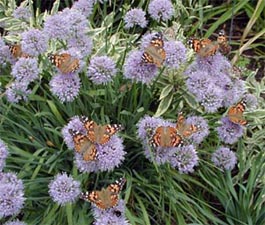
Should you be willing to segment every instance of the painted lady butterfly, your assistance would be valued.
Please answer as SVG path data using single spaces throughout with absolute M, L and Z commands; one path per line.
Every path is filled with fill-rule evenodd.
M 245 101 L 242 100 L 237 104 L 233 106 L 231 106 L 228 110 L 228 111 L 227 115 L 230 121 L 236 124 L 243 125 L 243 126 L 247 124 L 247 120 L 244 119 L 243 114 L 246 108 L 246 104 Z
M 217 51 L 219 47 L 218 43 L 216 42 L 214 42 L 209 39 L 201 39 L 191 38 L 190 40 L 189 38 L 188 44 L 196 53 L 202 57 L 206 57 L 214 55 Z
M 117 132 L 123 129 L 123 127 L 122 126 L 117 124 L 107 125 L 99 125 L 95 122 L 91 120 L 90 120 L 86 117 L 81 117 L 81 121 L 83 122 L 84 126 L 87 131 L 87 138 L 88 138 L 90 142 L 104 145 L 105 144 L 110 140 L 111 136 L 112 136 Z
M 220 30 L 219 35 L 217 39 L 217 41 L 219 45 L 219 50 L 222 54 L 226 55 L 227 54 L 231 51 L 231 47 L 228 43 L 227 37 L 224 30 Z
M 86 135 L 83 134 L 78 131 L 70 129 L 69 132 L 73 138 L 74 143 L 76 152 L 82 154 L 84 160 L 87 161 L 92 161 L 96 160 L 97 156 L 97 150 L 95 145 L 89 141 L 89 140 Z
M 145 63 L 155 64 L 157 67 L 161 67 L 166 57 L 166 53 L 164 49 L 164 43 L 163 39 L 162 34 L 163 33 L 159 32 L 155 34 L 150 43 L 145 49 L 145 50 L 142 56 L 142 61 Z
M 15 58 L 17 58 L 15 59 L 22 57 L 27 58 L 30 56 L 27 54 L 22 52 L 22 49 L 20 44 L 13 44 L 15 45 L 10 45 L 9 48 L 11 55 Z
M 121 191 L 123 187 L 126 182 L 126 179 L 124 178 L 120 178 L 120 179 L 115 182 L 116 183 L 111 184 L 106 188 L 102 188 L 101 191 L 96 190 L 96 191 L 82 193 L 80 197 L 82 199 L 88 201 L 92 203 L 97 207 L 102 210 L 105 210 L 113 207 L 117 205 L 119 200 L 119 194 Z
M 51 61 L 61 72 L 61 73 L 65 74 L 69 73 L 74 72 L 79 69 L 79 61 L 78 59 L 71 56 L 71 55 L 67 53 L 63 53 L 61 54 L 49 54 L 48 56 Z
M 157 127 L 154 134 L 150 140 L 150 145 L 153 147 L 178 147 L 183 145 L 183 140 L 181 136 L 179 135 L 177 130 L 175 129 L 177 128 L 166 126 L 160 126 L 158 127 Z
M 186 121 L 185 116 L 184 118 L 183 113 L 179 113 L 177 122 L 176 127 L 176 129 L 179 135 L 180 134 L 183 138 L 187 138 L 199 130 L 197 126 L 192 124 L 187 124 Z

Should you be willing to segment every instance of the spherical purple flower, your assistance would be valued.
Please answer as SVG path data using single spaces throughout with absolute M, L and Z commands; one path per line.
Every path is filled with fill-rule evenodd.
M 80 54 L 82 57 L 86 57 L 91 54 L 93 45 L 91 38 L 89 37 L 85 34 L 81 34 L 76 37 L 72 37 L 67 40 L 68 46 L 70 48 L 74 48 L 79 50 Z
M 176 167 L 179 171 L 181 173 L 187 173 L 192 172 L 194 171 L 194 167 L 198 164 L 199 157 L 198 159 L 197 153 L 193 145 L 186 145 L 188 146 L 179 147 L 176 152 L 174 156 L 174 157 L 171 158 L 170 163 L 173 167 Z
M 23 20 L 28 21 L 29 21 L 29 20 L 32 15 L 31 11 L 29 7 L 27 7 L 20 5 L 20 6 L 16 8 L 13 12 L 13 14 L 12 14 L 14 18 Z
M 5 44 L 2 38 L 0 36 L 0 61 L 1 67 L 4 67 L 7 61 L 8 62 L 12 62 L 12 57 L 10 53 L 9 47 Z
M 111 81 L 112 81 L 112 79 L 116 74 L 117 70 L 116 69 L 115 63 L 110 57 L 106 56 L 102 56 L 96 57 L 98 56 L 91 58 L 90 64 L 88 68 L 87 76 L 91 79 L 93 83 L 98 84 L 105 84 Z
M 13 220 L 15 221 L 10 221 L 3 224 L 5 225 L 28 225 L 26 223 L 18 220 Z
M 183 44 L 182 42 L 178 41 L 177 42 L 173 41 L 168 41 L 164 43 L 164 48 L 166 53 L 166 57 L 165 64 L 173 68 L 178 69 L 180 65 L 186 62 L 187 58 L 186 56 L 187 50 Z
M 118 203 L 115 207 L 104 210 L 98 209 L 97 207 L 93 206 L 92 211 L 93 209 L 93 213 L 95 220 L 94 225 L 105 225 L 109 224 L 122 225 L 129 225 L 129 222 L 126 220 L 125 215 L 125 205 L 124 200 L 122 200 L 120 199 Z
M 79 10 L 84 16 L 89 17 L 91 14 L 93 10 L 93 7 L 95 3 L 95 0 L 78 0 L 73 3 L 72 9 Z
M 248 110 L 253 110 L 257 108 L 258 104 L 258 102 L 256 96 L 252 94 L 247 94 L 244 96 L 244 100 L 246 104 Z
M 16 174 L 12 173 L 0 173 L 0 218 L 17 214 L 20 211 L 24 204 L 25 199 L 24 196 L 24 188 L 23 184 L 21 180 L 17 178 Z
M 17 103 L 21 100 L 26 101 L 28 100 L 28 95 L 33 91 L 28 89 L 28 84 L 23 82 L 18 82 L 16 81 L 12 83 L 10 87 L 8 87 L 5 93 L 6 95 L 7 100 L 11 103 Z
M 223 117 L 221 120 L 222 123 L 223 124 L 218 127 L 217 126 L 217 130 L 220 140 L 228 144 L 232 144 L 238 141 L 238 140 L 243 134 L 243 129 L 241 125 L 237 124 L 234 123 L 230 121 L 227 117 Z
M 81 121 L 79 116 L 75 116 L 71 118 L 67 125 L 65 125 L 62 129 L 62 135 L 64 140 L 66 144 L 69 149 L 74 149 L 74 144 L 72 135 L 69 133 L 69 129 L 78 131 L 83 134 L 86 134 L 86 129 L 84 127 L 82 122 Z
M 6 145 L 0 138 L 0 172 L 2 171 L 5 165 L 5 162 L 8 155 L 8 150 Z
M 37 59 L 35 58 L 24 58 L 22 57 L 18 59 L 18 60 L 12 67 L 11 75 L 15 78 L 17 82 L 23 82 L 24 84 L 28 84 L 33 81 L 37 79 L 40 71 L 39 71 Z
M 232 170 L 235 166 L 237 161 L 237 157 L 236 157 L 235 153 L 228 148 L 224 147 L 221 147 L 215 151 L 212 155 L 212 161 L 215 165 L 223 170 Z
M 153 19 L 158 21 L 162 20 L 165 21 L 171 19 L 171 18 L 174 14 L 174 8 L 171 2 L 172 1 L 166 0 L 155 0 L 151 1 L 148 7 L 148 11 L 150 15 Z
M 125 61 L 124 66 L 124 76 L 129 79 L 130 79 L 147 84 L 151 83 L 151 82 L 158 74 L 158 70 L 156 66 L 157 65 L 145 63 L 142 62 L 142 58 L 143 52 L 141 51 L 131 51 Z
M 64 205 L 68 203 L 72 203 L 77 199 L 81 192 L 80 186 L 80 182 L 75 180 L 69 174 L 69 176 L 65 173 L 61 173 L 63 174 L 57 174 L 54 179 L 50 182 L 49 187 L 49 193 L 52 198 L 54 202 L 58 203 L 60 205 Z
M 27 31 L 26 31 L 21 34 L 22 39 L 21 41 L 21 45 L 23 52 L 30 55 L 31 56 L 37 56 L 42 53 L 46 52 L 46 51 L 48 47 L 48 37 L 45 32 L 42 31 L 37 29 L 31 29 Z
M 60 74 L 60 73 L 54 76 L 53 76 L 50 82 L 50 86 L 51 90 L 52 93 L 59 98 L 62 103 L 67 102 L 71 102 L 76 98 L 79 93 L 80 86 L 81 84 L 79 76 L 76 74 L 71 73 L 67 74 Z
M 124 155 L 127 153 L 124 150 L 124 145 L 123 147 L 122 141 L 118 136 L 114 135 L 115 136 L 112 136 L 110 140 L 105 144 L 104 145 L 96 144 L 97 154 L 97 160 L 93 161 L 87 161 L 83 160 L 83 158 L 81 154 L 76 154 L 75 157 L 75 163 L 80 172 L 90 172 L 107 171 L 111 171 L 116 167 L 117 167 L 121 164 L 124 159 Z
M 139 9 L 135 8 L 130 10 L 126 13 L 124 18 L 125 24 L 124 28 L 125 27 L 127 29 L 131 28 L 137 25 L 138 25 L 142 28 L 145 28 L 147 24 L 147 21 L 145 17 L 145 12 L 141 9 Z
M 200 144 L 207 135 L 208 137 L 209 131 L 209 129 L 207 121 L 202 117 L 198 116 L 192 116 L 187 118 L 187 122 L 188 124 L 192 124 L 198 127 L 198 131 L 192 134 L 190 138 L 190 140 L 197 144 Z

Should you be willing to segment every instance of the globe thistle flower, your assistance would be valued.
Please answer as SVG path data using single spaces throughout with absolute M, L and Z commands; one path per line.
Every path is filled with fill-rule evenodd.
M 28 96 L 31 94 L 32 90 L 28 89 L 28 84 L 23 82 L 18 82 L 16 81 L 12 83 L 10 87 L 7 88 L 5 93 L 7 98 L 8 102 L 13 103 L 17 103 L 22 100 L 25 101 L 29 100 L 28 99 Z
M 40 71 L 39 71 L 37 59 L 35 58 L 24 58 L 22 57 L 18 59 L 18 60 L 12 67 L 11 75 L 16 79 L 16 82 L 23 82 L 25 85 L 37 79 Z
M 246 94 L 243 99 L 244 99 L 245 102 L 248 109 L 248 110 L 252 110 L 256 109 L 258 105 L 258 101 L 255 95 L 251 94 Z
M 164 43 L 164 48 L 166 53 L 166 57 L 165 64 L 170 67 L 177 69 L 178 69 L 181 64 L 185 63 L 187 59 L 186 55 L 187 51 L 185 47 L 182 42 L 178 41 L 177 42 L 173 41 L 168 41 Z
M 105 84 L 111 81 L 112 81 L 112 79 L 115 75 L 117 71 L 116 68 L 114 61 L 109 57 L 107 56 L 102 56 L 96 57 L 98 56 L 91 58 L 90 64 L 88 68 L 87 76 L 91 79 L 93 83 L 98 84 Z
M 43 53 L 46 52 L 46 51 L 48 47 L 48 37 L 45 32 L 42 31 L 37 29 L 31 29 L 27 31 L 26 31 L 21 34 L 22 39 L 21 42 L 21 46 L 23 50 L 23 52 L 31 56 L 38 56 L 38 55 Z
M 137 25 L 138 25 L 142 28 L 145 28 L 147 25 L 147 21 L 145 17 L 145 12 L 141 9 L 135 8 L 130 10 L 126 13 L 124 18 L 125 24 L 124 28 L 125 27 L 127 29 L 131 28 Z
M 114 168 L 119 166 L 122 162 L 124 160 L 124 156 L 126 153 L 124 150 L 124 145 L 123 147 L 122 140 L 117 136 L 115 135 L 111 137 L 111 138 L 105 145 L 95 144 L 97 151 L 97 160 L 93 161 L 84 161 L 82 155 L 78 154 L 75 154 L 75 163 L 80 172 L 84 172 L 91 173 L 89 172 L 108 171 L 112 171 Z
M 221 141 L 228 144 L 232 144 L 238 141 L 238 140 L 243 134 L 243 129 L 241 125 L 231 122 L 227 117 L 223 117 L 221 120 L 222 123 L 223 124 L 218 127 L 217 128 L 218 135 Z
M 73 48 L 78 49 L 79 53 L 80 51 L 80 55 L 82 58 L 86 57 L 91 54 L 93 45 L 91 38 L 90 38 L 85 34 L 81 34 L 77 36 L 79 37 L 72 37 L 67 40 L 68 46 L 68 48 Z
M 125 201 L 120 199 L 118 203 L 115 207 L 104 210 L 98 209 L 97 207 L 93 206 L 92 210 L 94 218 L 95 218 L 94 225 L 105 225 L 109 224 L 122 225 L 129 225 L 130 223 L 126 220 L 125 215 Z
M 8 150 L 6 145 L 0 138 L 0 172 L 2 171 L 5 165 L 5 162 L 8 155 Z
M 95 0 L 78 0 L 73 3 L 72 8 L 73 9 L 80 11 L 85 17 L 89 17 L 92 13 L 95 2 Z
M 124 69 L 124 76 L 129 79 L 133 80 L 137 82 L 141 82 L 146 84 L 150 84 L 158 74 L 158 70 L 156 66 L 153 64 L 142 63 L 142 58 L 143 52 L 139 51 L 131 51 L 125 61 L 123 69 Z
M 236 157 L 235 153 L 228 148 L 221 146 L 223 147 L 218 148 L 212 155 L 211 161 L 218 167 L 223 170 L 232 170 L 235 166 L 237 161 L 237 157 Z
M 14 18 L 22 20 L 29 21 L 29 20 L 32 15 L 32 13 L 29 7 L 27 7 L 20 5 L 20 6 L 16 8 L 13 12 L 13 14 L 12 14 Z
M 8 216 L 16 215 L 20 211 L 24 204 L 25 199 L 24 196 L 24 188 L 23 184 L 21 180 L 17 178 L 16 174 L 12 173 L 0 173 L 0 218 Z
M 65 125 L 62 129 L 62 134 L 64 141 L 69 149 L 74 149 L 74 144 L 72 135 L 69 132 L 69 130 L 74 130 L 78 131 L 83 134 L 86 134 L 86 129 L 84 127 L 82 122 L 81 121 L 79 116 L 75 116 L 71 118 L 67 125 Z
M 4 67 L 7 61 L 8 62 L 12 62 L 12 56 L 11 56 L 9 48 L 5 43 L 1 37 L 0 38 L 0 61 L 1 67 Z
M 198 163 L 199 157 L 198 159 L 197 153 L 193 145 L 186 145 L 188 146 L 179 147 L 176 152 L 174 156 L 170 158 L 170 165 L 171 163 L 172 167 L 176 167 L 180 173 L 189 173 L 194 171 L 194 167 L 199 164 Z
M 208 137 L 209 131 L 209 129 L 207 121 L 202 117 L 198 116 L 190 116 L 192 117 L 188 117 L 186 121 L 188 124 L 192 124 L 198 127 L 198 131 L 192 134 L 190 138 L 191 141 L 197 144 L 200 144 L 207 135 Z
M 57 174 L 54 179 L 50 182 L 49 187 L 49 193 L 52 198 L 54 202 L 58 203 L 60 205 L 64 205 L 68 203 L 73 203 L 79 196 L 81 192 L 80 186 L 80 182 L 75 180 L 69 174 L 69 176 L 65 173 L 61 173 L 63 174 Z
M 5 225 L 28 225 L 26 223 L 18 220 L 13 220 L 15 221 L 10 221 L 3 224 Z
M 53 76 L 51 80 L 50 81 L 50 88 L 52 93 L 59 98 L 59 99 L 62 103 L 67 102 L 71 102 L 76 98 L 79 93 L 81 83 L 78 75 L 71 73 L 67 74 L 63 74 L 59 73 L 57 75 Z
M 174 14 L 174 9 L 172 4 L 171 1 L 167 0 L 155 0 L 151 1 L 148 7 L 148 11 L 151 17 L 152 18 L 157 21 L 159 22 L 160 20 L 165 21 L 169 20 Z

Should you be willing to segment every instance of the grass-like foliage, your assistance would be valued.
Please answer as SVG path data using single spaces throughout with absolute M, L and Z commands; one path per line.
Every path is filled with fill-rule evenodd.
M 244 225 L 265 224 L 265 208 L 264 204 L 265 186 L 265 112 L 264 107 L 265 80 L 255 81 L 255 72 L 242 68 L 234 67 L 223 52 L 230 47 L 227 41 L 204 39 L 206 47 L 200 39 L 220 30 L 233 9 L 235 14 L 247 5 L 250 21 L 242 39 L 235 44 L 242 47 L 236 55 L 237 59 L 245 48 L 244 39 L 253 26 L 255 22 L 259 23 L 262 12 L 248 1 L 237 1 L 227 13 L 224 5 L 210 11 L 208 5 L 197 7 L 193 1 L 183 1 L 155 0 L 134 2 L 128 1 L 80 0 L 73 3 L 66 1 L 64 10 L 60 6 L 60 1 L 55 1 L 50 10 L 41 10 L 41 2 L 28 0 L 17 6 L 15 1 L 0 1 L 0 25 L 2 32 L 0 43 L 0 211 L 0 223 L 8 225 L 36 224 L 40 225 L 131 224 L 151 225 L 196 224 L 231 224 Z M 209 20 L 211 25 L 204 37 L 196 31 Z M 189 48 L 186 41 L 190 33 L 198 33 L 198 38 L 191 39 L 194 50 Z M 222 18 L 215 22 L 209 19 L 223 12 Z M 260 7 L 264 7 L 264 1 L 257 1 Z M 256 30 L 259 37 L 265 32 Z

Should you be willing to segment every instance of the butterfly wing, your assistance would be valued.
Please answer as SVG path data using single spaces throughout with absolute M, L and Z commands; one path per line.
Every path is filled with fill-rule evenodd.
M 22 52 L 22 49 L 20 44 L 15 44 L 10 46 L 9 45 L 9 49 L 11 54 L 14 58 L 18 58 L 22 57 L 27 58 L 29 57 L 29 55 Z
M 217 51 L 219 47 L 218 43 L 216 42 L 212 42 L 211 40 L 207 39 L 202 39 L 200 42 L 201 47 L 198 53 L 200 56 L 205 57 L 211 56 L 215 54 Z
M 71 55 L 67 53 L 64 53 L 60 54 L 51 54 L 49 57 L 52 63 L 64 74 L 65 74 L 69 73 L 74 72 L 78 69 L 79 69 L 79 60 L 71 56 Z
M 247 124 L 247 120 L 244 119 L 243 114 L 245 110 L 246 106 L 245 102 L 242 101 L 237 104 L 238 105 L 232 106 L 230 107 L 227 114 L 230 121 L 236 124 L 243 125 L 243 126 Z
M 179 134 L 184 138 L 188 138 L 190 136 L 194 133 L 198 131 L 198 127 L 197 126 L 193 124 L 189 124 L 187 123 L 185 118 L 182 113 L 179 113 L 176 126 L 176 129 L 178 133 Z
M 227 54 L 231 51 L 231 46 L 229 45 L 227 37 L 224 30 L 220 30 L 217 40 L 217 41 L 219 45 L 219 50 L 221 53 L 226 55 Z

